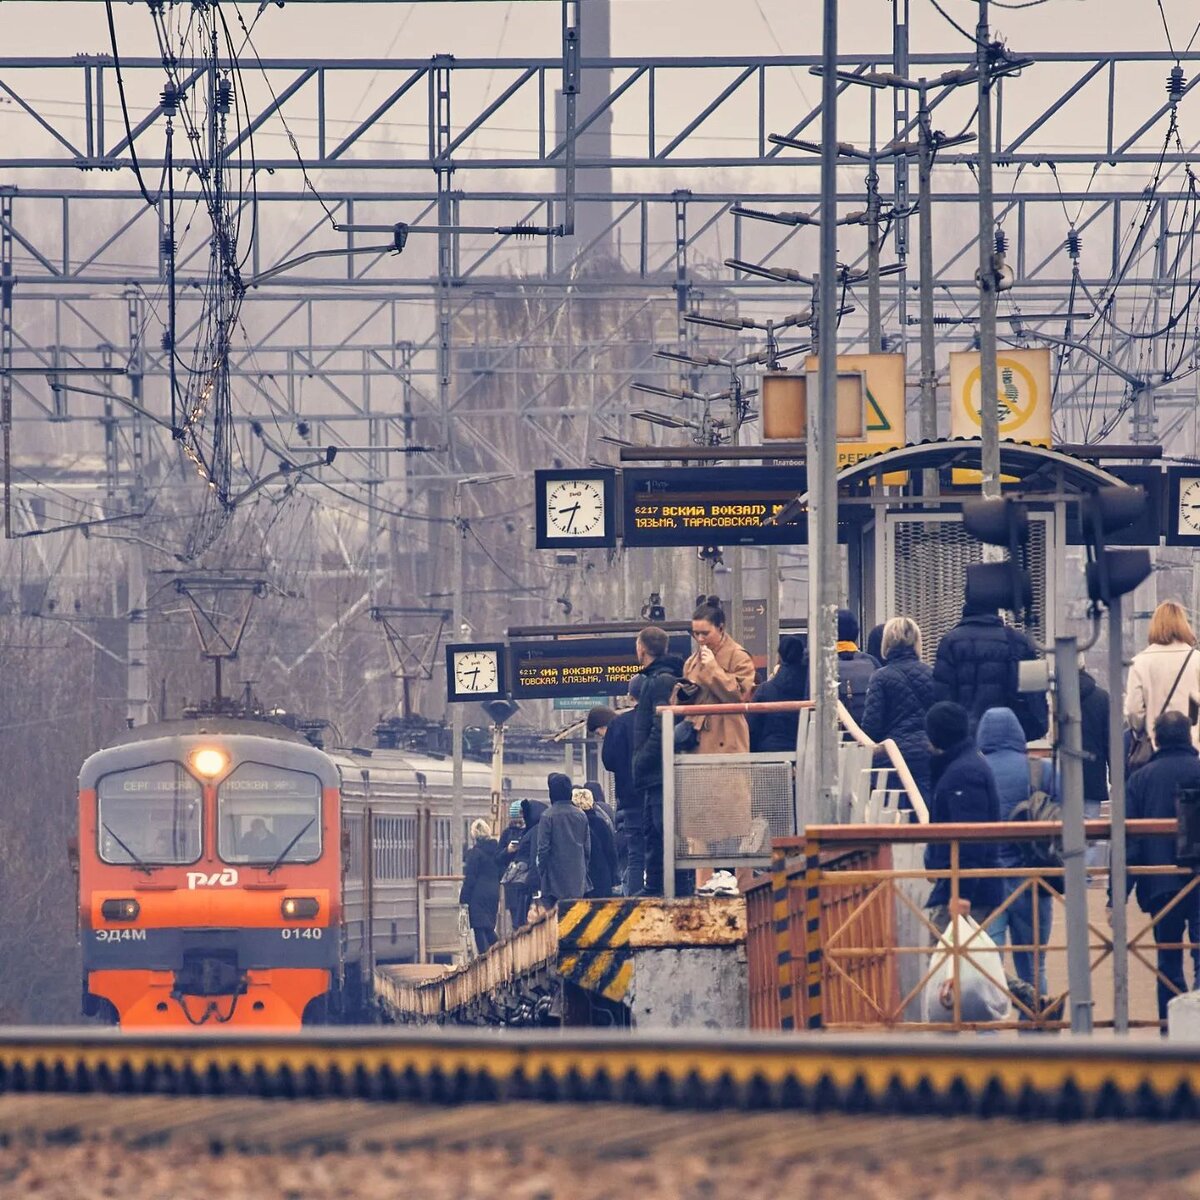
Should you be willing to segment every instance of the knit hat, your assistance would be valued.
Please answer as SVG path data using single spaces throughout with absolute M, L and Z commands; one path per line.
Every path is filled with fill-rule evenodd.
M 509 804 L 509 816 L 510 820 L 514 820 L 522 815 L 521 801 L 515 800 Z
M 806 651 L 806 640 L 802 635 L 791 634 L 780 636 L 778 646 L 778 656 L 783 662 L 796 666 L 801 666 L 804 662 Z
M 548 775 L 547 779 L 549 799 L 552 803 L 570 803 L 572 792 L 572 783 L 569 777 L 564 774 L 555 772 Z
M 931 744 L 939 750 L 949 750 L 967 738 L 969 734 L 969 715 L 966 709 L 956 703 L 942 700 L 931 707 L 926 716 L 926 731 Z
M 837 612 L 837 637 L 839 641 L 856 642 L 859 634 L 859 624 L 857 618 L 852 611 L 846 608 L 839 608 Z

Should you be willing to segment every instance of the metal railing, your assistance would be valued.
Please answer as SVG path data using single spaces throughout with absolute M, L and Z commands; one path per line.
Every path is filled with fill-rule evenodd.
M 817 789 L 813 777 L 812 702 L 782 701 L 659 707 L 662 728 L 664 881 L 667 897 L 674 896 L 674 870 L 720 866 L 765 867 L 771 862 L 771 839 L 793 837 L 810 824 L 829 820 L 816 810 Z M 867 737 L 839 702 L 839 714 L 845 735 L 839 746 L 838 822 L 928 822 L 928 808 L 897 745 L 890 739 L 878 744 Z M 714 755 L 675 751 L 674 728 L 677 716 L 720 716 L 785 712 L 798 714 L 797 743 L 793 751 Z M 888 786 L 894 776 L 900 787 Z
M 962 868 L 961 847 L 978 842 L 1022 843 L 1061 839 L 1061 822 L 915 826 L 812 826 L 800 837 L 775 841 L 771 876 L 747 891 L 751 1024 L 757 1028 L 854 1029 L 903 1025 L 907 1029 L 1069 1029 L 1070 994 L 1066 981 L 1065 909 L 1061 892 L 1062 867 Z M 1200 956 L 1200 941 L 1157 942 L 1156 932 L 1163 918 L 1182 903 L 1200 903 L 1200 879 L 1189 868 L 1132 866 L 1131 881 L 1152 876 L 1176 877 L 1182 885 L 1164 907 L 1136 923 L 1129 936 L 1128 959 L 1136 980 L 1131 1027 L 1158 1028 L 1157 990 L 1178 995 L 1180 987 L 1159 969 L 1156 955 L 1161 949 Z M 980 929 L 991 929 L 1024 896 L 1032 896 L 1032 933 L 1028 941 L 998 946 L 1005 968 L 998 973 L 993 949 L 973 930 L 960 940 L 944 941 L 925 904 L 933 881 L 948 880 L 951 912 L 965 881 L 992 878 L 1012 881 L 980 920 Z M 992 993 L 1005 999 L 1007 1011 L 993 1020 L 964 1020 L 959 981 L 968 970 L 986 978 Z M 1092 980 L 1112 970 L 1113 941 L 1100 911 L 1106 892 L 1095 889 L 1086 934 Z M 921 1002 L 931 981 L 948 960 L 954 986 L 947 989 L 945 1020 L 924 1021 Z M 1129 839 L 1175 835 L 1175 821 L 1129 821 Z M 945 871 L 925 868 L 923 844 L 946 843 L 950 862 Z M 1033 986 L 1045 970 L 1049 988 L 1023 986 L 1015 971 L 1017 953 L 1031 955 Z M 1087 821 L 1087 838 L 1105 840 L 1111 834 L 1108 820 Z M 1052 911 L 1050 930 L 1040 927 L 1038 898 L 1047 898 Z M 1112 1015 L 1101 1010 L 1092 1024 L 1097 1028 L 1114 1026 Z M 1088 868 L 1093 881 L 1107 886 L 1107 868 Z

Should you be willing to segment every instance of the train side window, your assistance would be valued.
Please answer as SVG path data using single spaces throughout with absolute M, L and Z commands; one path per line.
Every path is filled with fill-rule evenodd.
M 110 864 L 171 865 L 193 863 L 199 858 L 201 846 L 202 786 L 179 763 L 161 762 L 107 775 L 98 781 L 98 847 L 101 860 Z
M 318 778 L 308 773 L 269 765 L 247 762 L 239 765 L 220 785 L 218 793 L 218 853 L 222 860 L 231 863 L 272 863 L 282 855 L 282 863 L 307 863 L 316 861 L 321 855 L 321 786 Z

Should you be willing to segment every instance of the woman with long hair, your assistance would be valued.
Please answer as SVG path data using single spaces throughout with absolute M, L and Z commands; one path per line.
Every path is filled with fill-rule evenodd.
M 1169 600 L 1159 604 L 1151 618 L 1147 647 L 1135 656 L 1130 667 L 1125 699 L 1125 716 L 1130 729 L 1135 735 L 1146 731 L 1152 738 L 1154 724 L 1159 716 L 1170 711 L 1184 714 L 1192 728 L 1192 742 L 1199 745 L 1196 726 L 1200 705 L 1200 651 L 1196 647 L 1196 638 L 1184 609 L 1177 601 Z

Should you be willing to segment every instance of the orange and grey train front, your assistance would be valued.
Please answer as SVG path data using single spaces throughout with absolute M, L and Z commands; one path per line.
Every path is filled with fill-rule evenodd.
M 122 1027 L 293 1028 L 322 1014 L 340 973 L 340 892 L 339 775 L 332 759 L 289 730 L 266 723 L 216 718 L 165 723 L 136 729 L 86 761 L 80 775 L 79 852 L 79 905 L 85 1012 L 112 1014 Z

